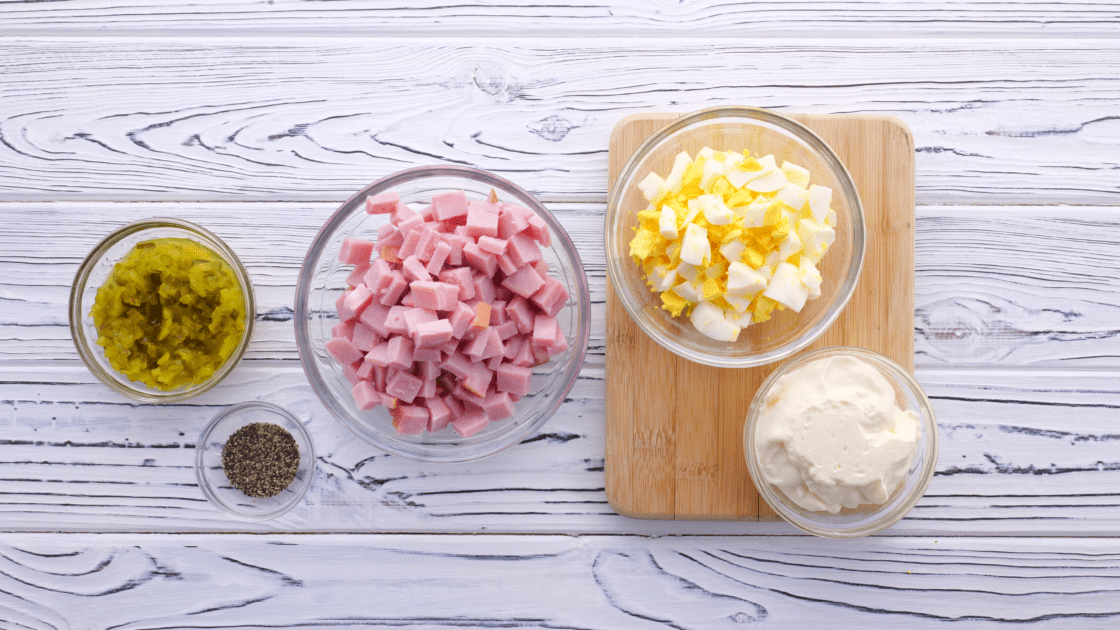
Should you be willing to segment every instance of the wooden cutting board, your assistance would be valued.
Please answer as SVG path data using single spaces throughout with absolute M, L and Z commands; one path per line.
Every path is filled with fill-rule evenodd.
M 778 364 L 741 370 L 707 367 L 676 357 L 643 334 L 615 296 L 608 277 L 606 372 L 606 494 L 614 510 L 629 517 L 664 519 L 769 520 L 778 519 L 759 496 L 748 475 L 742 448 L 742 427 L 755 391 Z M 914 290 L 914 141 L 908 128 L 900 120 L 888 116 L 790 114 L 829 144 L 848 168 L 858 188 L 864 209 L 867 233 L 864 267 L 853 297 L 835 324 L 808 349 L 856 345 L 882 354 L 913 371 Z M 645 139 L 680 114 L 654 113 L 628 116 L 615 126 L 609 143 L 610 183 L 616 181 L 626 161 Z

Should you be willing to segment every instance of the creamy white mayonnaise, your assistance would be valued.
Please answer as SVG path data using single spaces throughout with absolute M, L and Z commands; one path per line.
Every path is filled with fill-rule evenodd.
M 918 414 L 898 407 L 893 386 L 875 367 L 855 357 L 835 356 L 811 362 L 778 379 L 767 394 L 755 428 L 755 446 L 758 463 L 765 481 L 778 487 L 795 503 L 808 510 L 836 513 L 842 508 L 885 503 L 905 477 L 915 453 L 920 431 Z

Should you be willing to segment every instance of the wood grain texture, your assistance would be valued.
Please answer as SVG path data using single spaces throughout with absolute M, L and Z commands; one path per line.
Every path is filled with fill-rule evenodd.
M 916 211 L 916 277 L 915 364 L 928 367 L 1022 367 L 1120 370 L 1120 336 L 1115 329 L 1120 310 L 1120 208 L 1063 206 L 919 206 Z M 298 271 L 312 236 L 338 206 L 333 203 L 202 203 L 0 202 L 0 364 L 79 362 L 67 329 L 66 310 L 70 283 L 82 258 L 102 236 L 130 221 L 157 216 L 175 216 L 200 223 L 227 240 L 249 268 L 257 295 L 258 311 L 254 340 L 246 357 L 250 364 L 297 361 L 291 311 Z M 553 203 L 547 205 L 573 238 L 588 274 L 592 313 L 592 329 L 587 365 L 602 368 L 607 331 L 605 314 L 606 284 L 602 234 L 604 204 Z
M 555 37 L 595 34 L 622 36 L 679 36 L 682 32 L 759 37 L 792 36 L 825 36 L 892 37 L 903 31 L 912 36 L 977 35 L 994 36 L 1097 37 L 1114 35 L 1120 24 L 1120 9 L 1111 1 L 974 3 L 958 0 L 943 2 L 760 2 L 725 3 L 714 0 L 674 3 L 633 0 L 605 2 L 583 0 L 560 3 L 545 1 L 475 0 L 452 5 L 434 0 L 413 0 L 388 4 L 374 0 L 318 1 L 274 0 L 270 2 L 206 0 L 156 2 L 152 0 L 80 0 L 66 3 L 8 2 L 0 5 L 0 34 L 116 33 L 167 34 L 196 33 L 281 33 L 386 37 L 448 35 L 502 37 L 533 35 Z
M 1114 629 L 1120 616 L 1120 542 L 1115 539 L 1055 539 L 1042 551 L 1029 541 L 970 538 L 876 538 L 844 542 L 805 538 L 663 538 L 576 536 L 425 536 L 397 535 L 236 537 L 232 536 L 7 535 L 0 549 L 0 604 L 8 627 L 38 630 L 65 628 L 399 628 L 431 630 L 458 628 L 638 629 L 721 630 L 736 628 L 812 628 L 825 619 L 834 627 L 943 628 L 947 623 L 972 628 L 1006 627 Z
M 606 492 L 611 505 L 621 513 L 640 518 L 754 520 L 775 514 L 760 498 L 747 471 L 742 450 L 743 419 L 758 388 L 779 364 L 747 369 L 723 369 L 700 365 L 676 356 L 646 337 L 628 314 L 607 280 L 606 412 Z M 826 116 L 793 114 L 793 118 L 818 134 L 837 154 L 854 179 L 864 210 L 866 242 L 862 273 L 850 302 L 833 325 L 808 350 L 845 345 L 880 352 L 909 370 L 913 368 L 914 260 L 914 184 L 913 137 L 897 119 L 865 116 Z M 616 182 L 626 162 L 644 140 L 677 116 L 668 113 L 631 116 L 620 122 L 611 137 L 610 179 Z M 648 448 L 649 434 L 664 436 L 662 448 Z M 652 479 L 644 473 L 650 470 L 669 471 Z M 716 150 L 727 149 L 714 139 Z
M 916 141 L 919 203 L 1117 204 L 1120 200 L 1120 40 L 1110 39 L 857 39 L 786 38 L 781 41 L 706 37 L 682 30 L 683 38 L 548 38 L 475 40 L 470 38 L 110 37 L 5 38 L 0 51 L 0 186 L 6 200 L 188 200 L 341 201 L 370 181 L 409 166 L 442 162 L 475 166 L 500 174 L 549 201 L 606 201 L 607 139 L 616 122 L 631 112 L 686 111 L 727 103 L 745 103 L 783 111 L 886 114 L 900 117 L 912 128 Z
M 350 434 L 320 405 L 299 367 L 240 367 L 215 389 L 182 405 L 140 406 L 109 391 L 81 367 L 0 367 L 0 531 L 182 532 L 186 531 L 445 532 L 689 534 L 795 534 L 793 527 L 777 523 L 634 520 L 618 515 L 607 502 L 604 480 L 604 371 L 586 367 L 562 408 L 538 434 L 492 458 L 468 464 L 435 466 L 388 456 Z M 1120 372 L 981 369 L 918 369 L 915 374 L 932 401 L 940 426 L 940 456 L 933 483 L 915 509 L 885 535 L 1115 535 L 1120 529 L 1120 460 L 1115 448 L 1120 436 Z M 303 503 L 283 518 L 260 526 L 229 521 L 207 503 L 195 485 L 193 445 L 206 422 L 225 405 L 259 399 L 284 406 L 308 422 L 320 458 L 311 488 Z

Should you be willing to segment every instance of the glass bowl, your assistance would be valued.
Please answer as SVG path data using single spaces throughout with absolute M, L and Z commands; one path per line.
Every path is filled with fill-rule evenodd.
M 300 273 L 295 300 L 295 329 L 300 358 L 309 381 L 323 403 L 341 423 L 370 444 L 395 455 L 428 462 L 463 462 L 489 456 L 517 443 L 541 428 L 558 408 L 574 384 L 584 360 L 590 331 L 589 289 L 581 260 L 568 234 L 547 209 L 530 194 L 509 181 L 480 170 L 465 167 L 433 166 L 404 170 L 377 181 L 348 199 L 329 219 L 312 242 Z M 419 436 L 396 434 L 389 412 L 381 405 L 369 410 L 358 410 L 351 393 L 352 387 L 338 363 L 326 352 L 325 343 L 332 338 L 331 328 L 339 323 L 335 302 L 347 286 L 346 279 L 353 267 L 339 263 L 338 253 L 344 239 L 354 237 L 376 240 L 376 229 L 388 222 L 388 215 L 369 215 L 364 210 L 365 197 L 387 191 L 397 191 L 402 202 L 418 208 L 429 203 L 433 194 L 464 189 L 469 199 L 485 199 L 494 188 L 500 201 L 517 203 L 536 212 L 547 224 L 551 234 L 551 247 L 542 247 L 543 258 L 550 266 L 550 275 L 562 282 L 571 296 L 556 318 L 570 348 L 545 364 L 534 368 L 530 392 L 517 403 L 514 417 L 491 423 L 487 428 L 464 440 L 449 427 L 435 434 L 425 433 Z
M 255 314 L 254 293 L 248 273 L 232 249 L 214 234 L 192 223 L 172 218 L 151 218 L 131 223 L 106 236 L 87 256 L 80 266 L 72 284 L 69 306 L 69 322 L 73 340 L 82 359 L 93 374 L 112 389 L 132 399 L 150 403 L 177 402 L 194 397 L 214 387 L 234 369 L 244 355 L 252 336 Z M 115 370 L 105 356 L 104 349 L 97 344 L 98 332 L 91 314 L 97 291 L 109 278 L 116 263 L 125 257 L 140 242 L 158 238 L 183 238 L 202 244 L 220 256 L 233 271 L 242 290 L 246 310 L 244 335 L 234 352 L 216 372 L 204 382 L 167 391 L 152 388 L 138 381 L 134 381 Z
M 685 359 L 714 367 L 743 368 L 763 365 L 786 358 L 816 340 L 837 318 L 854 291 L 861 270 L 865 243 L 863 211 L 856 187 L 844 165 L 828 145 L 805 126 L 789 118 L 764 109 L 741 107 L 718 107 L 699 111 L 679 118 L 649 137 L 627 162 L 612 189 L 606 214 L 605 241 L 608 274 L 615 294 L 638 327 L 664 348 Z M 651 172 L 667 177 L 677 154 L 685 150 L 694 157 L 706 145 L 717 151 L 748 149 L 753 157 L 773 154 L 779 166 L 785 160 L 809 169 L 812 183 L 827 186 L 833 189 L 832 208 L 837 213 L 836 239 L 818 265 L 822 278 L 821 297 L 808 301 L 800 313 L 774 310 L 771 320 L 744 328 L 736 342 L 718 342 L 696 331 L 687 317 L 674 318 L 662 308 L 659 295 L 650 290 L 640 267 L 629 257 L 629 244 L 639 223 L 637 213 L 649 206 L 637 184 Z
M 228 407 L 216 415 L 203 430 L 196 446 L 195 471 L 199 486 L 208 500 L 227 516 L 244 521 L 262 521 L 278 517 L 292 509 L 304 496 L 310 486 L 315 466 L 315 456 L 312 438 L 303 423 L 294 415 L 281 407 L 265 402 L 247 402 Z M 250 497 L 234 487 L 225 474 L 222 461 L 222 451 L 229 437 L 243 426 L 258 422 L 277 425 L 287 430 L 296 441 L 299 451 L 299 467 L 293 481 L 276 496 L 265 498 Z
M 744 425 L 743 447 L 749 472 L 760 494 L 775 512 L 788 522 L 808 533 L 831 538 L 853 538 L 873 534 L 895 524 L 915 505 L 925 492 L 933 476 L 938 456 L 938 436 L 936 420 L 930 402 L 920 386 L 904 368 L 880 354 L 863 349 L 834 347 L 809 352 L 788 361 L 771 374 L 756 393 Z M 755 428 L 768 391 L 783 376 L 814 361 L 839 356 L 848 356 L 863 360 L 879 371 L 894 387 L 900 409 L 915 411 L 919 417 L 920 434 L 915 453 L 905 477 L 886 502 L 880 505 L 867 504 L 854 508 L 843 508 L 837 514 L 809 511 L 790 500 L 782 490 L 765 481 L 759 463 L 755 445 Z

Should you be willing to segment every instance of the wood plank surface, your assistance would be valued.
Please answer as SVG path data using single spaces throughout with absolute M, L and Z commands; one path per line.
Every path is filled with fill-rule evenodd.
M 38 630 L 65 628 L 398 628 L 432 630 L 458 628 L 639 629 L 720 630 L 736 628 L 813 628 L 826 619 L 832 627 L 942 628 L 949 624 L 972 628 L 1008 627 L 1113 629 L 1120 620 L 1120 541 L 1114 538 L 1051 540 L 1043 551 L 1032 541 L 973 538 L 877 538 L 844 542 L 799 537 L 765 538 L 542 536 L 437 536 L 393 535 L 316 536 L 58 535 L 7 535 L 0 549 L 0 604 L 8 627 Z
M 278 33 L 384 37 L 452 35 L 494 38 L 531 35 L 554 37 L 595 34 L 619 36 L 679 36 L 680 32 L 759 37 L 798 36 L 892 37 L 903 31 L 912 36 L 962 35 L 1056 37 L 1108 37 L 1120 26 L 1120 8 L 1110 0 L 978 3 L 961 0 L 938 2 L 891 1 L 871 4 L 851 1 L 750 2 L 731 3 L 709 0 L 675 3 L 653 3 L 646 0 L 577 0 L 559 3 L 548 0 L 500 0 L 460 2 L 452 6 L 437 0 L 411 0 L 389 4 L 375 0 L 312 1 L 272 0 L 266 3 L 249 0 L 79 0 L 63 3 L 48 3 L 25 0 L 0 3 L 0 34 L 116 33 L 163 34 L 200 33 Z
M 791 39 L 717 38 L 682 30 L 682 38 L 472 38 L 204 37 L 5 37 L 0 52 L 0 186 L 5 200 L 184 200 L 341 201 L 370 181 L 406 167 L 440 162 L 472 165 L 503 175 L 548 201 L 606 201 L 607 139 L 615 123 L 627 114 L 652 111 L 688 111 L 726 103 L 746 103 L 782 111 L 885 114 L 903 117 L 915 135 L 918 168 L 917 201 L 923 204 L 1120 204 L 1120 39 Z
M 675 355 L 646 337 L 619 302 L 608 278 L 607 288 L 606 409 L 606 492 L 611 505 L 621 513 L 638 518 L 758 520 L 775 514 L 760 498 L 746 468 L 742 447 L 743 419 L 760 385 L 781 362 L 750 369 L 726 369 L 700 365 Z M 837 320 L 808 350 L 837 346 L 855 346 L 879 352 L 908 369 L 913 370 L 914 258 L 914 180 L 913 139 L 905 125 L 893 118 L 865 116 L 828 116 L 793 114 L 793 118 L 818 134 L 833 149 L 849 171 L 859 192 L 864 212 L 866 240 L 862 274 L 850 302 Z M 625 163 L 643 141 L 677 116 L 672 114 L 645 114 L 622 119 L 612 134 L 610 146 L 610 180 L 616 183 Z M 658 436 L 657 447 L 649 448 L 649 435 Z M 667 471 L 652 478 L 645 473 L 651 470 Z

